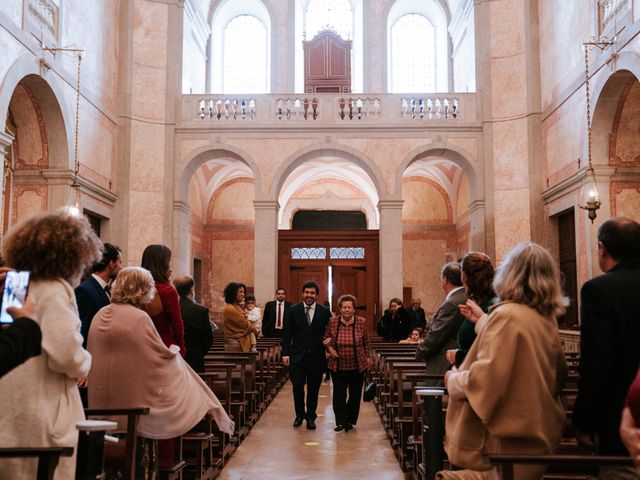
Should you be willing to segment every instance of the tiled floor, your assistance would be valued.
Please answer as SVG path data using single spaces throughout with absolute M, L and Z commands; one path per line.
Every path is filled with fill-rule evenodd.
M 308 431 L 305 426 L 296 429 L 291 426 L 295 416 L 291 384 L 287 383 L 221 472 L 219 480 L 260 480 L 283 479 L 302 480 L 363 479 L 372 480 L 403 480 L 403 476 L 373 405 L 362 403 L 358 425 L 350 432 L 334 432 L 334 417 L 331 405 L 331 383 L 323 383 L 320 392 L 317 425 L 317 431 Z

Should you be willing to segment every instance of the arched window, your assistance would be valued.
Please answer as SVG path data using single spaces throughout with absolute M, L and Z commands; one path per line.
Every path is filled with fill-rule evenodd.
M 418 14 L 406 14 L 399 18 L 391 28 L 391 91 L 396 93 L 419 92 L 436 92 L 435 59 L 436 54 L 435 47 L 435 30 L 428 18 Z
M 449 90 L 449 65 L 450 61 L 447 12 L 441 1 L 436 0 L 396 0 L 389 10 L 387 18 L 387 90 L 394 93 L 426 93 L 445 92 Z
M 248 93 L 270 93 L 271 85 L 271 20 L 268 10 L 260 0 L 222 0 L 213 15 L 212 22 L 210 76 L 212 93 Z
M 241 15 L 232 19 L 227 25 L 224 32 L 223 79 L 223 93 L 268 93 L 267 68 L 267 30 L 259 19 L 251 15 Z

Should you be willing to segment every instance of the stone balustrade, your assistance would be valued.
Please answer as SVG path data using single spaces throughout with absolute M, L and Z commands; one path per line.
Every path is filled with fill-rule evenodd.
M 398 126 L 419 125 L 472 127 L 479 124 L 477 93 L 444 93 L 440 94 L 406 95 L 394 94 L 350 94 L 346 95 L 330 94 L 308 95 L 304 94 L 278 95 L 182 95 L 181 100 L 182 105 L 179 128 L 200 128 L 212 126 L 216 128 L 250 128 L 273 127 L 296 124 L 296 128 L 330 127 L 349 123 L 350 127 L 360 125 L 370 128 L 374 126 Z

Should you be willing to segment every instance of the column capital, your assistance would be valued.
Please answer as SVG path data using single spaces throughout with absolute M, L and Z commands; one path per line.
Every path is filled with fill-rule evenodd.
M 484 200 L 473 200 L 469 205 L 469 214 L 471 214 L 479 210 L 484 209 L 485 205 L 485 204 Z
M 6 147 L 9 147 L 12 143 L 14 141 L 14 137 L 6 132 L 0 131 L 0 154 L 4 154 L 8 151 Z
M 191 209 L 189 204 L 183 201 L 174 201 L 173 204 L 173 209 L 174 211 L 178 211 L 185 214 L 189 214 L 191 213 Z
M 277 213 L 280 207 L 278 201 L 272 200 L 253 200 L 253 204 L 256 211 L 260 210 L 267 211 L 271 210 Z
M 401 210 L 403 206 L 404 202 L 404 200 L 380 200 L 378 203 L 377 207 L 379 210 L 388 209 L 396 209 Z

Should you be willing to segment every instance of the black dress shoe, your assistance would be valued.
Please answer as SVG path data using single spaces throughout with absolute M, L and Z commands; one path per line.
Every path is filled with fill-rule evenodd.
M 353 425 L 349 423 L 345 424 L 344 428 L 345 432 L 347 432 L 353 429 Z
M 339 432 L 343 430 L 344 428 L 344 426 L 342 425 L 337 425 L 334 429 L 335 432 Z
M 306 428 L 310 430 L 314 430 L 316 429 L 316 425 L 314 420 L 308 419 L 306 424 Z
M 295 427 L 299 427 L 302 425 L 303 421 L 303 417 L 296 417 L 293 423 L 294 428 Z

